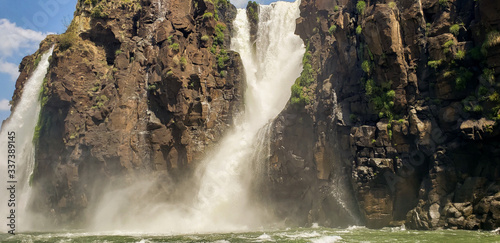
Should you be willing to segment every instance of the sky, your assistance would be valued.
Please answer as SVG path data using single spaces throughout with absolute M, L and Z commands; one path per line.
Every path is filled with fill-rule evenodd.
M 10 107 L 9 102 L 12 98 L 15 87 L 15 83 L 19 74 L 18 67 L 21 62 L 23 57 L 33 54 L 38 48 L 40 42 L 49 34 L 59 34 L 64 32 L 67 25 L 71 22 L 76 5 L 77 0 L 26 0 L 22 1 L 2 1 L 2 8 L 0 8 L 0 32 L 2 37 L 0 43 L 0 123 L 10 115 Z M 230 0 L 236 7 L 242 8 L 246 6 L 248 0 Z M 255 0 L 261 4 L 269 4 L 277 0 Z

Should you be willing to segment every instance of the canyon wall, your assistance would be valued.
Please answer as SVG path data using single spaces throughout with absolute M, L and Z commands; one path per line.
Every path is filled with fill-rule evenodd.
M 24 82 L 36 63 L 37 57 L 52 45 L 56 44 L 41 96 L 42 109 L 34 140 L 37 145 L 36 154 L 36 166 L 32 180 L 35 193 L 32 207 L 35 212 L 43 212 L 52 225 L 85 225 L 89 204 L 100 196 L 100 192 L 109 184 L 119 187 L 132 184 L 140 179 L 158 180 L 160 185 L 158 191 L 166 201 L 182 195 L 182 189 L 175 189 L 192 173 L 192 169 L 211 145 L 215 144 L 232 124 L 234 114 L 240 110 L 244 85 L 243 67 L 239 55 L 229 50 L 232 22 L 236 15 L 236 8 L 226 1 L 163 1 L 104 1 L 78 1 L 74 18 L 66 32 L 58 36 L 49 36 L 41 45 L 41 49 L 33 55 L 24 59 L 20 67 L 21 75 L 17 82 L 13 102 L 17 102 Z
M 498 125 L 500 102 L 499 95 L 499 17 L 500 3 L 492 0 L 409 0 L 395 1 L 303 0 L 296 31 L 308 46 L 303 62 L 305 70 L 292 88 L 292 96 L 287 107 L 274 122 L 268 171 L 269 198 L 280 205 L 275 210 L 278 215 L 287 216 L 295 223 L 308 224 L 315 222 L 331 226 L 342 226 L 353 223 L 347 219 L 352 216 L 368 227 L 376 228 L 403 224 L 412 229 L 454 228 L 459 229 L 493 229 L 500 226 L 500 189 L 498 181 L 500 170 L 499 130 Z

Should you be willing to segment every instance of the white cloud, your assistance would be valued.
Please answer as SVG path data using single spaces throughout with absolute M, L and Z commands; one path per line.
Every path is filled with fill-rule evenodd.
M 6 61 L 7 57 L 21 58 L 25 55 L 37 49 L 40 42 L 50 33 L 44 33 L 19 27 L 14 23 L 10 22 L 8 19 L 0 18 L 0 32 L 2 36 L 0 43 L 0 73 L 6 73 L 11 77 L 11 81 L 15 81 L 19 74 L 18 69 L 18 65 L 11 62 Z
M 12 63 L 8 62 L 6 62 L 0 59 L 0 73 L 6 73 L 10 76 L 12 81 L 14 81 L 18 78 L 19 74 L 18 70 L 18 66 Z
M 10 107 L 9 100 L 5 99 L 1 99 L 3 100 L 0 100 L 0 111 L 10 111 Z
M 44 33 L 28 29 L 24 29 L 11 22 L 7 19 L 2 18 L 0 21 L 0 33 L 2 33 L 2 40 L 0 43 L 0 56 L 5 57 L 3 58 L 11 56 L 20 50 L 25 48 L 36 49 L 41 41 L 42 41 L 48 33 Z

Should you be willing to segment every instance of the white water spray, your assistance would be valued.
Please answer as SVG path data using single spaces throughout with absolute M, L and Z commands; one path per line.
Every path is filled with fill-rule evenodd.
M 255 175 L 252 169 L 252 159 L 255 152 L 261 150 L 257 147 L 264 143 L 257 140 L 270 139 L 266 136 L 258 136 L 259 130 L 275 118 L 287 103 L 291 93 L 290 88 L 302 70 L 302 59 L 305 49 L 303 42 L 295 33 L 295 21 L 299 16 L 299 0 L 294 3 L 278 2 L 268 6 L 261 6 L 259 16 L 260 20 L 254 54 L 253 43 L 250 42 L 250 26 L 244 9 L 239 9 L 234 24 L 234 35 L 231 49 L 240 53 L 245 69 L 247 85 L 245 97 L 245 113 L 237 119 L 234 127 L 202 162 L 195 174 L 196 185 L 200 186 L 191 199 L 175 203 L 150 204 L 146 202 L 138 207 L 131 206 L 127 198 L 134 198 L 148 197 L 144 189 L 153 183 L 147 183 L 122 190 L 107 193 L 98 206 L 92 225 L 95 230 L 118 230 L 143 231 L 169 233 L 214 232 L 243 231 L 262 225 L 258 208 L 250 199 L 250 184 Z
M 5 233 L 12 228 L 7 226 L 9 220 L 6 218 L 11 216 L 11 209 L 15 210 L 15 232 L 27 230 L 19 226 L 27 227 L 28 223 L 28 216 L 26 212 L 26 207 L 30 197 L 31 191 L 29 184 L 29 178 L 33 172 L 34 164 L 34 151 L 33 138 L 36 124 L 37 124 L 41 107 L 39 96 L 43 81 L 46 75 L 49 64 L 49 57 L 52 55 L 53 47 L 42 56 L 40 62 L 31 76 L 25 83 L 20 100 L 10 118 L 3 125 L 0 134 L 0 174 L 0 183 L 2 190 L 0 194 L 0 208 L 1 212 L 0 222 L 2 233 Z M 5 189 L 15 186 L 15 194 Z M 11 183 L 8 181 L 14 181 L 17 183 Z

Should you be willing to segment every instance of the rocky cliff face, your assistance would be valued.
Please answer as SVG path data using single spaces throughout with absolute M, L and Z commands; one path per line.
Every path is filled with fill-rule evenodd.
M 500 103 L 499 94 L 499 24 L 498 13 L 500 3 L 492 0 L 409 0 L 397 1 L 303 0 L 296 32 L 309 45 L 303 61 L 304 71 L 293 87 L 291 101 L 274 123 L 269 164 L 269 177 L 270 199 L 279 203 L 275 211 L 279 215 L 295 215 L 294 221 L 300 224 L 316 222 L 332 226 L 352 223 L 353 216 L 369 227 L 379 227 L 404 224 L 413 229 L 449 228 L 468 229 L 490 229 L 500 226 L 498 210 L 500 191 L 498 181 L 500 170 L 499 130 L 498 125 Z
M 308 46 L 303 60 L 304 70 L 292 88 L 292 96 L 288 105 L 272 124 L 268 169 L 264 183 L 267 200 L 271 200 L 276 215 L 293 225 L 309 225 L 315 222 L 328 226 L 363 224 L 374 228 L 402 224 L 415 229 L 451 228 L 466 229 L 492 229 L 500 226 L 500 150 L 498 125 L 500 104 L 500 2 L 493 0 L 403 0 L 399 1 L 303 0 L 296 32 Z M 42 110 L 35 136 L 37 145 L 35 173 L 32 180 L 36 192 L 33 207 L 37 212 L 45 212 L 54 225 L 72 223 L 85 224 L 85 212 L 100 195 L 106 183 L 117 185 L 132 184 L 140 178 L 158 179 L 159 185 L 155 192 L 165 201 L 182 195 L 182 185 L 207 148 L 219 140 L 241 106 L 244 85 L 242 64 L 237 53 L 229 51 L 231 23 L 235 15 L 235 8 L 225 1 L 135 0 L 78 1 L 75 18 L 64 35 L 48 37 L 41 45 L 39 51 L 23 60 L 13 99 L 14 108 L 26 79 L 34 69 L 41 54 L 56 44 L 42 94 Z M 258 6 L 247 9 L 255 31 Z
M 37 143 L 36 166 L 33 182 L 36 191 L 34 209 L 39 212 L 46 212 L 55 225 L 73 223 L 84 225 L 86 221 L 83 217 L 91 202 L 97 198 L 107 183 L 119 185 L 134 183 L 138 178 L 158 179 L 173 188 L 182 182 L 209 146 L 215 143 L 232 123 L 232 115 L 240 109 L 244 85 L 242 64 L 238 54 L 229 50 L 231 25 L 236 13 L 234 6 L 223 0 L 215 1 L 164 1 L 121 1 L 104 0 L 100 1 L 78 1 L 74 19 L 66 32 L 59 36 L 53 36 L 44 41 L 39 52 L 23 61 L 14 99 L 16 102 L 26 76 L 32 71 L 37 56 L 54 43 L 56 47 L 50 62 L 50 70 L 44 82 L 41 114 L 34 139 Z M 175 191 L 170 191 L 166 198 L 175 197 Z

